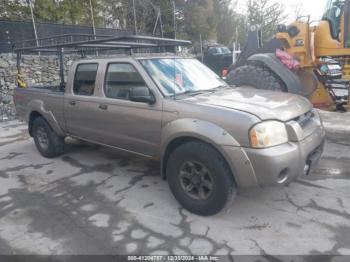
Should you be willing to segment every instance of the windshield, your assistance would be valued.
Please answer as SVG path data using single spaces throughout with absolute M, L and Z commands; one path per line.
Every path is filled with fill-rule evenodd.
M 328 0 L 324 14 L 322 20 L 327 20 L 330 24 L 331 33 L 333 38 L 339 40 L 339 36 L 341 27 L 341 18 L 343 14 L 344 10 L 344 8 L 345 0 Z
M 219 53 L 223 54 L 227 54 L 231 53 L 230 49 L 226 47 L 219 47 L 221 48 L 217 48 L 219 49 Z
M 210 90 L 220 87 L 228 87 L 228 85 L 216 74 L 196 59 L 176 58 L 162 58 L 158 59 L 151 59 L 139 60 L 145 69 L 166 96 L 176 95 L 186 93 Z
M 209 52 L 211 52 L 213 54 L 230 54 L 231 52 L 229 48 L 225 47 L 211 47 L 210 49 L 209 47 Z

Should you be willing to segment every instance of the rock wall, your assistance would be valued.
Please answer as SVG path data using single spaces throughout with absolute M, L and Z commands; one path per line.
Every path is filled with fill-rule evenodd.
M 59 83 L 59 62 L 57 56 L 51 56 L 23 55 L 21 59 L 21 67 L 23 79 L 27 82 L 28 85 L 35 84 L 52 84 Z M 16 61 L 16 55 L 12 54 L 0 54 L 0 84 L 6 89 L 13 90 L 16 85 L 16 76 L 17 72 Z M 78 56 L 65 56 L 64 59 L 65 66 L 65 70 L 67 70 L 73 61 L 81 57 Z
M 21 74 L 23 78 L 28 85 L 43 85 L 47 84 L 58 85 L 60 81 L 59 74 L 59 64 L 58 57 L 54 55 L 52 56 L 23 55 L 21 59 Z M 16 54 L 0 54 L 0 121 L 5 119 L 12 118 L 15 114 L 13 106 L 12 96 L 13 90 L 16 86 L 17 67 L 16 66 Z M 67 75 L 67 71 L 73 61 L 80 58 L 80 56 L 65 56 L 64 59 L 65 76 Z

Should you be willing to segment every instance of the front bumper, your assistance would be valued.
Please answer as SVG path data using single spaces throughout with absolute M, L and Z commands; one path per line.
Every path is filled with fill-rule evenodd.
M 308 175 L 317 164 L 323 152 L 325 137 L 325 129 L 321 126 L 301 141 L 297 142 L 290 142 L 279 146 L 263 149 L 241 148 L 240 152 L 232 149 L 230 162 L 231 167 L 234 166 L 233 172 L 238 186 L 243 187 L 269 186 L 278 184 L 283 185 L 288 183 L 303 175 Z

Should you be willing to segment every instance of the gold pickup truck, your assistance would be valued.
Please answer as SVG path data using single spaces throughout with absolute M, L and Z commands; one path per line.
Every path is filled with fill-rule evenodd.
M 235 195 L 237 187 L 241 188 L 274 185 L 285 185 L 300 176 L 309 174 L 311 169 L 317 164 L 323 150 L 325 132 L 319 115 L 307 99 L 296 95 L 246 88 L 238 88 L 228 85 L 208 68 L 195 59 L 172 56 L 121 56 L 116 58 L 84 59 L 73 63 L 70 69 L 64 92 L 56 87 L 32 87 L 16 89 L 14 98 L 18 115 L 28 122 L 30 134 L 34 139 L 38 151 L 45 157 L 57 157 L 64 152 L 65 137 L 69 136 L 94 143 L 115 148 L 143 156 L 160 160 L 161 175 L 168 180 L 170 188 L 176 199 L 191 212 L 202 215 L 212 215 L 222 210 Z

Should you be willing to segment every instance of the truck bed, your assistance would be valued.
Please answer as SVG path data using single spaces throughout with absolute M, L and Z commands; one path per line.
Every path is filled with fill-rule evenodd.
M 40 108 L 48 113 L 52 113 L 52 115 L 56 118 L 57 122 L 63 125 L 64 121 L 63 113 L 64 101 L 64 92 L 60 90 L 60 86 L 33 86 L 25 88 L 15 88 L 14 93 L 14 100 L 18 116 L 23 120 L 28 121 L 30 116 L 29 117 L 28 112 L 32 112 Z
M 23 88 L 29 90 L 33 89 L 38 90 L 36 89 L 45 90 L 49 90 L 55 92 L 65 92 L 62 90 L 61 89 L 60 85 L 31 85 L 26 88 Z

